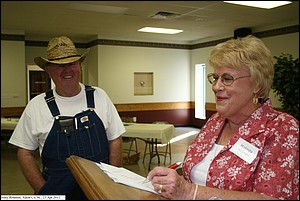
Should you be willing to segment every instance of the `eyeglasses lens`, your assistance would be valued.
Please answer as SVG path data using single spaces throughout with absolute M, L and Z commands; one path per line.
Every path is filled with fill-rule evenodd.
M 226 73 L 221 76 L 221 81 L 224 85 L 228 86 L 228 85 L 232 84 L 232 83 L 234 80 L 234 78 L 230 75 Z M 216 84 L 217 80 L 218 82 L 219 76 L 219 75 L 212 73 L 207 76 L 208 80 L 211 84 Z

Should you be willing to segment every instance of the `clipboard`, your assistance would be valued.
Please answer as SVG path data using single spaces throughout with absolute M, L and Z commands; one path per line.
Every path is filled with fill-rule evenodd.
M 121 184 L 115 182 L 110 178 L 92 161 L 76 156 L 72 155 L 65 160 L 69 168 L 88 199 L 93 200 L 167 200 L 167 199 L 157 194 L 135 188 Z

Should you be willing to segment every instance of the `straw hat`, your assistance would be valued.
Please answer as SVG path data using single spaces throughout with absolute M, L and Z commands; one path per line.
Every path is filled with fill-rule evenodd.
M 40 57 L 36 57 L 35 56 L 34 61 L 39 67 L 44 68 L 48 63 L 59 64 L 65 64 L 74 62 L 78 60 L 82 62 L 85 58 L 89 50 L 89 48 L 84 54 L 80 55 L 77 52 L 77 50 L 74 44 L 68 37 L 64 36 L 59 36 L 61 37 L 55 37 L 50 40 L 48 44 L 47 51 L 47 53 L 48 59 L 47 59 Z

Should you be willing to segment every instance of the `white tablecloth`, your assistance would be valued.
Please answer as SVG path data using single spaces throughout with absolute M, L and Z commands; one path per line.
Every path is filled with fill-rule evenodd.
M 18 122 L 19 118 L 1 118 L 1 130 L 14 130 Z
M 129 124 L 124 123 L 126 131 L 122 136 L 127 137 L 149 138 L 151 138 L 161 140 L 161 144 L 165 144 L 168 142 L 173 138 L 176 137 L 174 125 L 170 124 L 153 124 L 133 123 L 127 123 Z

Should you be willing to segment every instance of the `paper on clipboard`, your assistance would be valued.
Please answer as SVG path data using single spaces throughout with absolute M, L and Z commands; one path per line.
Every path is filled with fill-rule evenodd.
M 117 183 L 125 184 L 126 185 L 143 190 L 151 192 L 157 194 L 157 193 L 154 189 L 153 184 L 152 186 L 151 182 L 144 182 L 146 178 L 133 172 L 122 167 L 117 167 L 104 163 L 100 162 L 102 163 L 96 163 L 97 166 L 114 181 Z

